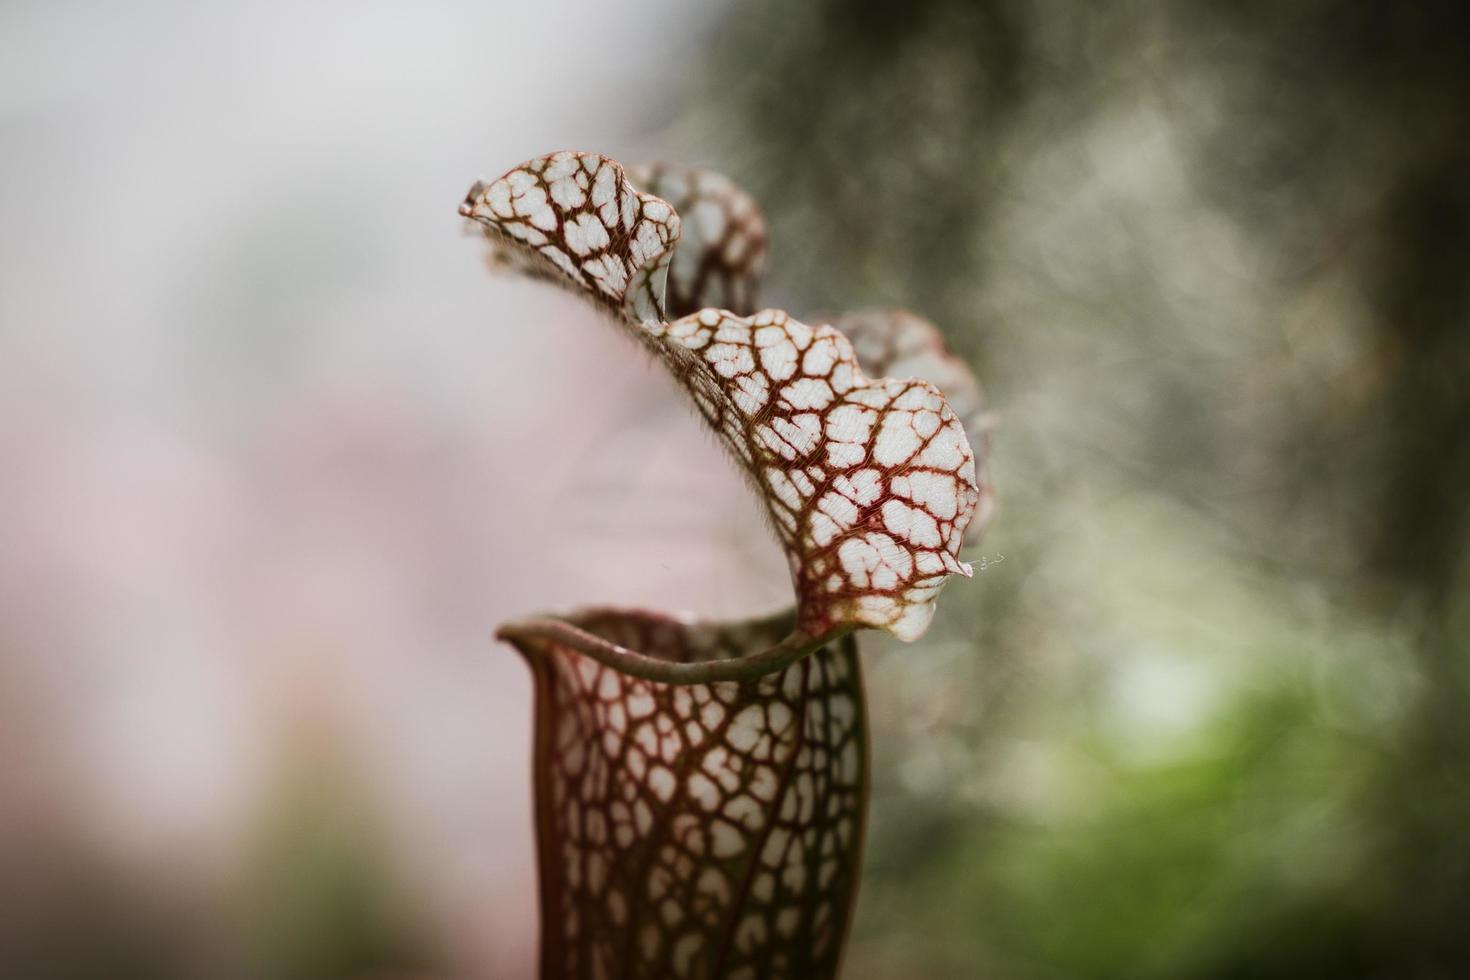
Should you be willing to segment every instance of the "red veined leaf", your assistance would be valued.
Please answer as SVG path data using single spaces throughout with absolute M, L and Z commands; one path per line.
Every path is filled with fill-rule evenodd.
M 950 574 L 971 574 L 957 554 L 981 496 L 963 424 L 928 377 L 949 382 L 978 408 L 979 392 L 940 370 L 958 365 L 944 360 L 897 380 L 865 374 L 848 339 L 832 325 L 808 326 L 775 309 L 752 313 L 765 251 L 765 225 L 754 202 L 722 177 L 663 165 L 638 171 L 645 188 L 674 198 L 684 218 L 664 199 L 636 188 L 617 163 L 592 154 L 560 153 L 530 161 L 495 182 L 476 184 L 460 211 L 483 226 L 496 262 L 565 285 L 613 315 L 679 380 L 759 494 L 790 563 L 797 608 L 772 619 L 725 625 L 696 624 L 649 612 L 605 610 L 509 623 L 499 631 L 530 663 L 536 683 L 535 771 L 544 977 L 831 977 L 851 911 L 862 837 L 867 774 L 865 709 L 852 629 L 879 628 L 911 641 L 927 629 L 935 596 Z M 857 321 L 877 363 L 901 364 L 918 332 L 901 320 Z
M 637 165 L 629 170 L 628 179 L 636 186 L 669 202 L 682 219 L 682 231 L 669 268 L 666 287 L 666 314 L 674 319 L 711 307 L 746 315 L 757 311 L 757 297 L 767 251 L 767 228 L 761 209 L 749 195 L 722 174 L 666 163 Z
M 501 630 L 532 666 L 536 689 L 535 770 L 544 977 L 815 978 L 834 976 L 857 881 L 867 789 L 865 710 L 855 647 L 849 636 L 775 672 L 744 680 L 680 684 L 636 677 L 621 662 L 631 649 L 668 663 L 726 660 L 766 649 L 790 629 L 789 617 L 725 626 L 693 624 L 642 611 L 597 611 L 567 618 L 582 635 L 554 636 L 509 625 Z
M 618 163 L 595 154 L 564 152 L 533 159 L 491 183 L 476 182 L 459 208 L 462 215 L 482 224 L 492 245 L 490 260 L 527 276 L 554 281 L 632 323 L 661 321 L 665 316 L 663 291 L 673 244 L 680 236 L 680 219 L 667 202 L 631 187 Z
M 995 492 L 988 475 L 987 459 L 993 419 L 984 409 L 982 391 L 967 364 L 951 351 L 941 332 L 932 322 L 905 309 L 875 308 L 844 313 L 828 320 L 848 337 L 863 368 L 873 376 L 901 378 L 915 377 L 935 384 L 962 423 L 975 458 L 975 477 L 979 496 L 975 512 L 963 538 L 968 545 L 977 542 L 994 514 Z
M 815 643 L 855 628 L 882 628 L 907 641 L 923 635 L 933 614 L 935 597 L 950 574 L 971 574 L 957 554 L 979 498 L 973 456 L 961 424 L 935 385 L 921 380 L 871 379 L 864 374 L 847 339 L 833 326 L 808 326 L 775 309 L 744 317 L 712 307 L 670 322 L 663 320 L 668 264 L 684 222 L 668 203 L 633 186 L 618 164 L 601 156 L 567 152 L 531 160 L 493 183 L 477 183 L 460 209 L 483 226 L 498 252 L 537 275 L 555 278 L 617 315 L 684 386 L 758 491 L 789 558 L 798 608 L 797 633 Z M 717 236 L 689 242 L 696 255 L 706 255 Z M 748 663 L 726 667 L 733 672 L 751 669 Z
M 713 309 L 649 330 L 665 338 L 700 411 L 742 465 L 760 493 L 789 560 L 797 596 L 798 630 L 811 638 L 858 626 L 884 629 L 907 641 L 922 635 L 933 615 L 933 599 L 949 575 L 971 573 L 956 557 L 977 498 L 973 459 L 962 427 L 933 384 L 918 380 L 869 379 L 862 371 L 846 338 L 832 326 L 811 327 L 771 309 L 745 319 Z

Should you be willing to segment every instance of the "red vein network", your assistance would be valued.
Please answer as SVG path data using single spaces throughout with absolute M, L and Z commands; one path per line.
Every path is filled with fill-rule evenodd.
M 760 211 L 744 192 L 719 175 L 665 164 L 638 168 L 631 182 L 617 163 L 595 154 L 559 153 L 529 161 L 494 182 L 475 184 L 460 211 L 483 226 L 496 263 L 565 286 L 609 312 L 669 368 L 756 487 L 788 556 L 797 597 L 796 611 L 772 619 L 725 625 L 694 624 L 643 611 L 601 610 L 560 618 L 553 628 L 503 630 L 530 665 L 536 680 L 535 774 L 545 977 L 810 978 L 834 976 L 850 916 L 863 834 L 868 771 L 864 698 L 852 627 L 876 627 L 912 640 L 926 630 L 937 593 L 949 575 L 971 573 L 957 558 L 961 542 L 992 497 L 970 447 L 984 447 L 979 389 L 930 324 L 902 311 L 864 311 L 815 327 L 755 304 L 768 239 Z M 691 681 L 646 666 L 741 660 L 779 649 L 785 636 L 810 639 L 809 655 L 733 680 Z
M 864 374 L 846 337 L 831 325 L 809 326 L 773 309 L 745 316 L 710 307 L 668 323 L 670 260 L 687 273 L 674 281 L 695 292 L 676 294 L 681 305 L 704 299 L 705 287 L 728 293 L 743 290 L 747 273 L 689 278 L 688 270 L 710 269 L 709 252 L 723 256 L 732 241 L 746 242 L 735 254 L 758 264 L 765 242 L 758 216 L 737 201 L 708 208 L 692 241 L 693 262 L 679 265 L 674 247 L 682 228 L 680 216 L 662 199 L 636 189 L 615 162 L 596 155 L 565 152 L 531 161 L 490 184 L 475 184 L 460 211 L 484 225 L 502 260 L 541 277 L 556 279 L 615 313 L 671 369 L 758 488 L 790 562 L 798 603 L 798 630 L 815 639 L 850 626 L 884 629 L 907 641 L 922 635 L 933 615 L 935 597 L 949 575 L 971 573 L 957 553 L 980 498 L 973 455 L 962 425 L 936 386 L 923 380 L 870 379 Z
M 756 978 L 832 976 L 849 918 L 863 824 L 867 771 L 864 707 L 855 645 L 849 637 L 780 671 L 751 680 L 681 685 L 638 679 L 561 646 L 526 656 L 537 676 L 536 770 L 542 878 L 543 945 L 542 970 L 547 977 Z M 737 656 L 775 642 L 789 623 L 772 622 L 717 628 L 684 624 L 655 614 L 614 611 L 576 616 L 578 626 L 610 642 L 672 661 Z

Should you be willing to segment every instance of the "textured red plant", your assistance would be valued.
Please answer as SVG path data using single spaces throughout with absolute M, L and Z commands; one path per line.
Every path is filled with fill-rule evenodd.
M 970 572 L 957 553 L 988 516 L 992 497 L 972 449 L 985 446 L 979 388 L 930 323 L 903 311 L 869 310 L 809 326 L 777 310 L 754 310 L 766 249 L 765 224 L 754 202 L 724 177 L 662 164 L 631 171 L 599 155 L 566 152 L 540 157 L 471 190 L 459 212 L 482 226 L 496 263 L 567 287 L 600 307 L 671 370 L 757 491 L 788 558 L 797 602 L 791 611 L 766 619 L 721 624 L 638 610 L 601 609 L 508 622 L 498 633 L 524 656 L 535 677 L 535 794 L 542 922 L 542 977 L 831 977 L 836 971 L 853 902 L 864 827 L 868 773 L 864 696 L 853 630 L 874 627 L 911 641 L 924 634 L 945 579 Z

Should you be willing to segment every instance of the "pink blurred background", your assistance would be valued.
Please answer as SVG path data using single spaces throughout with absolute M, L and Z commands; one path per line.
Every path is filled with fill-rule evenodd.
M 734 474 L 647 360 L 567 295 L 489 277 L 454 211 L 467 186 L 543 151 L 572 146 L 639 160 L 655 138 L 666 89 L 710 15 L 704 9 L 642 0 L 627 4 L 377 4 L 254 5 L 11 3 L 0 9 L 0 203 L 0 855 L 5 941 L 19 961 L 144 974 L 279 975 L 337 906 L 315 894 L 316 834 L 344 850 L 343 867 L 377 861 L 371 880 L 350 879 L 346 905 L 379 903 L 342 927 L 409 936 L 362 967 L 473 977 L 530 976 L 536 915 L 529 800 L 529 678 L 515 655 L 491 639 L 497 622 L 533 611 L 615 601 L 728 615 L 775 608 L 788 595 L 783 564 Z

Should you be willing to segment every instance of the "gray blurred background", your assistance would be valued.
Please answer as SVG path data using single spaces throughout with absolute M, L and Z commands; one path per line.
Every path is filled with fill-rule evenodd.
M 866 641 L 876 769 L 871 832 L 846 977 L 1448 979 L 1470 975 L 1470 508 L 1470 18 L 1458 4 L 959 2 L 420 4 L 5 3 L 0 13 L 0 974 L 21 977 L 531 977 L 536 907 L 529 796 L 530 680 L 493 627 L 526 611 L 617 601 L 728 617 L 773 609 L 788 597 L 783 562 L 739 480 L 654 368 L 568 295 L 488 276 L 453 210 L 469 184 L 553 148 L 594 149 L 628 162 L 659 157 L 721 169 L 756 193 L 773 225 L 769 303 L 796 312 L 892 303 L 929 315 L 974 366 L 1000 419 L 992 460 L 1002 505 L 975 578 L 947 589 L 932 633 L 915 646 Z

